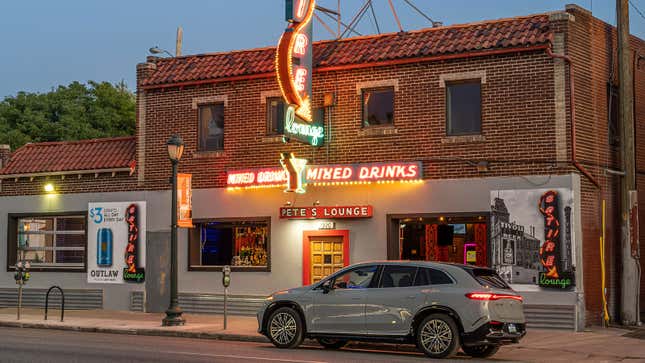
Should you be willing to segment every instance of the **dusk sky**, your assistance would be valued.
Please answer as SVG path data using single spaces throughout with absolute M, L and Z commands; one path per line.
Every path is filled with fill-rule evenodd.
M 0 61 L 0 98 L 22 91 L 43 92 L 75 80 L 83 82 L 90 80 L 116 82 L 124 80 L 130 89 L 135 89 L 135 65 L 145 60 L 149 48 L 156 45 L 174 53 L 176 27 L 181 25 L 184 30 L 183 54 L 196 54 L 276 45 L 284 26 L 284 0 L 255 0 L 239 1 L 217 0 L 154 1 L 146 0 L 129 1 L 47 0 L 13 1 L 7 0 L 0 3 L 0 34 L 3 34 Z M 450 1 L 430 0 L 412 0 L 414 4 L 433 19 L 446 25 L 509 17 L 564 9 L 565 4 L 573 2 L 592 11 L 596 16 L 610 23 L 615 24 L 615 0 L 601 0 L 562 1 L 556 0 L 454 0 Z M 393 0 L 405 31 L 429 27 L 429 22 L 417 13 L 403 0 Z M 390 32 L 398 30 L 386 0 L 375 0 L 375 9 L 381 32 Z M 645 0 L 632 0 L 634 6 L 630 7 L 632 33 L 645 39 L 645 18 L 635 10 L 635 6 L 645 12 Z M 343 19 L 347 24 L 364 1 L 360 0 L 341 0 Z M 377 33 L 375 25 L 366 14 L 356 30 L 363 34 Z M 317 39 L 330 38 L 330 33 L 317 21 L 314 30 Z M 318 5 L 336 9 L 337 0 L 319 0 Z

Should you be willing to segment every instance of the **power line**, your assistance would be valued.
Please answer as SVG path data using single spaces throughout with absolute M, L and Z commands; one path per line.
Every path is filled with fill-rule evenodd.
M 435 21 L 432 19 L 417 7 L 410 1 L 408 0 L 404 0 L 407 4 L 415 10 L 422 16 L 428 20 L 434 27 Z
M 645 14 L 630 0 L 629 1 L 629 3 L 644 20 L 645 20 Z

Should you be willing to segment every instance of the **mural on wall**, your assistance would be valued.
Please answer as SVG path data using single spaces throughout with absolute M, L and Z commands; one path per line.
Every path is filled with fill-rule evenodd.
M 573 261 L 574 251 L 572 222 L 573 192 L 569 189 L 557 188 L 555 189 L 527 189 L 491 191 L 491 264 L 506 281 L 513 284 L 530 284 L 548 288 L 567 289 L 575 286 L 574 275 L 575 265 Z
M 88 204 L 88 246 L 87 279 L 88 283 L 122 283 L 126 282 L 141 283 L 145 281 L 146 214 L 146 202 L 101 202 Z

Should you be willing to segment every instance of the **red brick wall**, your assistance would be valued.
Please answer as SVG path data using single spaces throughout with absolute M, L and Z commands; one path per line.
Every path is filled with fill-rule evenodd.
M 606 202 L 606 261 L 609 308 L 612 319 L 619 320 L 621 255 L 620 212 L 620 177 L 605 174 L 605 167 L 621 171 L 619 149 L 608 145 L 608 106 L 607 83 L 611 80 L 617 85 L 616 56 L 616 29 L 594 17 L 589 12 L 577 7 L 571 7 L 567 10 L 575 16 L 575 22 L 570 23 L 568 36 L 567 51 L 573 58 L 576 65 L 576 102 L 578 149 L 578 160 L 589 169 L 601 184 L 602 192 L 583 179 L 582 198 L 583 251 L 585 282 L 585 291 L 588 323 L 596 323 L 600 321 L 602 308 L 601 296 L 601 269 L 599 247 L 599 239 L 602 233 L 601 212 L 602 199 Z M 635 116 L 637 139 L 645 137 L 645 95 L 642 70 L 636 70 Z M 645 147 L 637 142 L 638 169 L 645 170 Z M 632 49 L 645 49 L 645 42 L 632 37 Z
M 320 148 L 300 145 L 262 142 L 266 131 L 266 106 L 260 103 L 262 91 L 278 90 L 274 78 L 161 90 L 146 91 L 146 130 L 145 189 L 165 188 L 169 170 L 164 144 L 172 133 L 178 132 L 187 145 L 179 170 L 194 173 L 194 188 L 224 187 L 226 170 L 254 167 L 278 166 L 279 153 L 289 151 L 308 158 L 311 163 L 343 163 L 400 160 L 423 160 L 424 176 L 431 179 L 563 172 L 567 169 L 549 169 L 554 158 L 553 61 L 543 51 L 493 57 L 323 73 L 314 74 L 314 106 L 321 105 L 324 92 L 336 92 L 337 104 L 332 111 L 332 143 Z M 445 89 L 439 87 L 439 74 L 486 70 L 487 83 L 482 86 L 484 142 L 442 143 L 445 138 Z M 356 91 L 356 84 L 362 81 L 397 79 L 400 87 L 395 97 L 395 126 L 399 132 L 395 135 L 367 136 L 361 134 L 361 98 Z M 197 152 L 197 110 L 191 107 L 193 98 L 226 95 L 228 99 L 225 115 L 224 151 L 221 155 L 200 157 Z M 490 173 L 482 174 L 462 160 L 492 160 Z

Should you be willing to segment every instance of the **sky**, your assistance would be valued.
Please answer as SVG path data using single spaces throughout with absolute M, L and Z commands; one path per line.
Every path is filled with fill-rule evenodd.
M 197 54 L 276 45 L 284 27 L 284 0 L 154 0 L 22 0 L 1 0 L 0 5 L 0 33 L 2 37 L 0 48 L 0 99 L 20 92 L 46 92 L 60 85 L 66 85 L 73 81 L 87 82 L 88 80 L 116 82 L 125 81 L 130 89 L 135 90 L 136 64 L 145 61 L 149 47 L 158 46 L 174 54 L 176 29 L 183 26 L 183 54 Z M 615 0 L 450 0 L 409 0 L 435 21 L 441 21 L 446 25 L 509 17 L 563 9 L 567 3 L 574 3 L 593 11 L 594 15 L 615 25 Z M 392 0 L 405 31 L 429 27 L 429 21 L 417 13 L 403 0 Z M 390 32 L 398 30 L 387 0 L 374 0 L 374 8 L 381 32 Z M 341 0 L 342 20 L 348 24 L 365 0 Z M 645 40 L 645 17 L 637 13 L 632 5 L 630 12 L 632 33 Z M 356 29 L 363 34 L 375 34 L 377 29 L 366 15 Z M 328 39 L 332 36 L 317 20 L 313 25 L 316 39 Z M 339 0 L 318 0 L 318 5 L 335 9 Z M 631 0 L 633 4 L 645 14 L 645 0 Z

